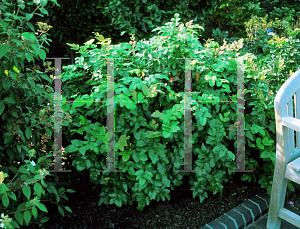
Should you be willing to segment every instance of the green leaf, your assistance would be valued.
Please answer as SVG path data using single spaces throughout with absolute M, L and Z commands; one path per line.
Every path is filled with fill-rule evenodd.
M 142 147 L 147 145 L 147 143 L 145 141 L 141 140 L 137 141 L 136 147 L 137 146 L 138 147 Z
M 44 94 L 41 88 L 39 87 L 37 87 L 35 88 L 38 94 L 42 96 L 44 96 Z
M 269 141 L 268 137 L 265 137 L 262 141 L 263 144 L 267 146 L 271 145 L 274 141 L 275 140 L 271 140 Z
M 81 101 L 81 100 L 82 99 L 78 98 L 74 100 L 72 105 L 72 109 L 75 109 L 73 108 L 84 106 L 86 104 L 85 101 Z
M 24 195 L 25 195 L 28 200 L 30 200 L 31 192 L 31 191 L 30 187 L 25 185 L 25 186 L 22 187 L 22 191 Z
M 51 138 L 52 135 L 52 130 L 50 128 L 46 128 L 46 131 Z
M 36 50 L 37 52 L 38 48 L 36 45 L 32 44 L 31 45 L 31 46 L 35 52 Z M 38 55 L 38 52 L 37 53 Z
M 88 46 L 92 44 L 95 40 L 96 39 L 92 39 L 88 41 L 84 43 L 84 44 Z
M 63 207 L 62 209 L 59 205 L 58 207 L 58 210 L 60 214 L 64 217 L 64 212 Z
M 162 182 L 166 187 L 170 187 L 170 181 L 166 176 L 162 176 Z
M 9 44 L 7 43 L 3 44 L 0 46 L 0 59 L 8 52 L 9 48 Z
M 126 100 L 126 101 L 125 105 L 127 109 L 130 109 L 133 105 L 133 101 L 130 99 Z
M 28 164 L 27 165 L 28 169 L 34 174 L 35 174 L 35 169 L 30 163 Z
M 28 79 L 28 82 L 33 90 L 35 89 L 35 83 L 32 79 Z
M 171 133 L 176 132 L 181 129 L 177 126 L 176 127 L 177 124 L 174 125 L 172 122 L 172 125 L 170 129 L 170 132 L 173 132 Z M 178 121 L 178 123 L 179 123 L 179 122 Z
M 144 95 L 140 92 L 138 94 L 138 101 L 140 102 L 144 99 Z
M 81 171 L 85 169 L 86 168 L 86 164 L 82 162 L 80 162 L 79 164 L 78 162 L 76 169 L 77 167 L 77 170 Z
M 90 162 L 89 158 L 87 161 L 86 159 L 86 165 L 88 169 L 92 166 L 91 160 Z
M 8 192 L 8 195 L 11 199 L 16 200 L 17 200 L 16 196 L 14 192 L 10 193 L 12 192 Z
M 26 24 L 34 33 L 35 31 L 34 26 L 29 22 L 27 22 Z
M 122 135 L 119 140 L 117 144 L 118 144 L 119 149 L 122 151 L 124 151 L 124 146 L 127 146 L 127 141 L 130 137 L 131 136 L 126 137 L 126 135 Z
M 139 159 L 142 161 L 147 161 L 148 159 L 147 155 L 144 153 L 142 153 L 138 155 Z
M 157 194 L 157 190 L 155 188 L 151 188 L 149 191 L 149 194 L 150 200 L 155 200 Z
M 73 44 L 65 43 L 70 46 L 71 46 L 71 49 L 76 50 L 77 50 L 81 47 L 77 44 Z
M 120 198 L 116 198 L 115 202 L 114 202 L 118 207 L 122 207 L 122 202 Z
M 72 210 L 67 206 L 63 207 L 68 211 L 72 213 Z
M 42 14 L 48 15 L 48 11 L 44 8 L 41 8 L 39 9 Z M 44 7 L 44 6 L 43 5 L 43 7 Z
M 8 187 L 3 183 L 0 185 L 2 186 L 2 190 L 5 191 L 9 191 Z
M 49 188 L 51 191 L 53 193 L 57 195 L 57 191 L 55 187 L 54 186 L 49 184 Z
M 42 7 L 45 7 L 47 5 L 48 1 L 49 0 L 40 0 L 40 3 Z
M 140 186 L 141 185 L 145 184 L 146 180 L 144 178 L 140 178 L 139 181 Z
M 32 135 L 32 131 L 30 127 L 27 127 L 25 131 L 25 135 L 28 140 L 30 139 Z
M 36 206 L 42 211 L 48 212 L 47 209 L 44 204 L 40 203 Z
M 268 151 L 264 151 L 260 156 L 260 158 L 270 158 L 272 154 L 272 153 Z
M 51 218 L 48 217 L 44 217 L 40 219 L 39 222 L 41 223 L 45 223 Z
M 4 79 L 2 85 L 3 83 L 3 88 L 6 90 L 4 91 L 8 91 L 9 90 L 11 86 L 11 82 L 9 78 L 6 78 Z
M 142 88 L 142 90 L 145 96 L 147 96 L 149 92 L 149 90 L 147 86 L 145 85 L 143 85 Z
M 15 136 L 13 136 L 7 136 L 6 138 L 5 136 L 4 144 L 6 144 L 10 142 L 10 140 L 11 142 L 14 137 Z M 3 116 L 2 115 L 2 117 L 3 117 Z
M 9 97 L 7 97 L 3 100 L 8 103 L 14 104 L 17 102 L 15 100 Z
M 16 212 L 14 215 L 14 217 L 21 226 L 23 223 L 23 216 L 21 212 Z
M 43 77 L 42 78 L 46 80 L 50 83 L 52 83 L 51 79 L 49 78 L 50 77 L 44 74 L 43 74 L 39 76 Z
M 79 148 L 79 152 L 83 155 L 85 155 L 87 149 L 86 146 L 83 146 Z
M 22 149 L 21 145 L 17 145 L 18 154 L 19 153 L 20 153 Z
M 215 160 L 216 159 L 212 158 L 210 160 L 210 165 L 211 167 L 215 167 Z
M 156 163 L 156 162 L 158 159 L 158 155 L 156 153 L 154 149 L 151 149 L 149 152 L 149 156 L 152 161 L 152 163 Z
M 32 215 L 36 218 L 37 218 L 38 212 L 36 207 L 34 205 L 31 210 L 32 210 Z
M 124 161 L 128 161 L 130 157 L 131 154 L 133 153 L 131 149 L 130 151 L 128 151 L 120 152 L 119 155 L 123 155 L 122 160 Z
M 29 174 L 31 173 L 26 169 L 24 167 L 20 167 L 19 170 L 20 173 Z
M 163 132 L 163 137 L 166 138 L 170 137 L 171 135 L 171 133 L 164 131 Z
M 28 21 L 32 19 L 33 15 L 34 14 L 30 14 L 26 13 L 26 20 Z M 27 23 L 26 22 L 26 24 L 27 24 Z M 34 30 L 33 29 L 33 31 L 34 31 Z
M 41 49 L 39 51 L 39 56 L 44 62 L 46 58 L 46 54 L 45 50 Z
M 151 179 L 153 176 L 153 174 L 149 171 L 145 171 L 144 178 L 149 179 Z
M 0 117 L 5 109 L 5 104 L 4 103 L 0 103 Z
M 136 171 L 134 175 L 136 176 L 140 176 L 144 174 L 144 170 L 143 169 L 139 169 L 141 170 Z
M 257 138 L 256 141 L 257 147 L 260 149 L 264 149 L 265 148 L 264 145 L 261 144 L 262 140 L 261 142 L 261 138 Z
M 9 199 L 6 192 L 2 195 L 2 202 L 3 206 L 7 208 L 9 204 Z
M 231 153 L 233 152 L 227 151 L 227 153 L 232 160 L 235 160 L 235 156 L 236 158 L 235 154 Z
M 3 29 L 5 32 L 8 24 L 2 21 L 1 23 L 0 21 L 0 26 L 4 28 Z
M 41 196 L 41 192 L 42 194 L 43 189 L 40 183 L 35 183 L 34 186 L 34 190 L 37 196 L 38 195 L 40 198 Z
M 33 57 L 34 56 L 29 53 L 25 53 L 25 56 L 28 62 L 30 63 L 33 58 Z
M 25 40 L 29 40 L 29 41 L 33 40 L 37 41 L 36 37 L 33 33 L 25 32 L 23 33 L 22 34 L 22 35 Z
M 133 167 L 129 167 L 127 170 L 129 175 L 135 176 L 133 175 L 135 175 L 135 171 Z
M 163 163 L 161 163 L 159 162 L 157 166 L 158 172 L 162 174 L 165 174 L 166 170 L 166 168 Z
M 26 223 L 27 227 L 28 226 L 31 219 L 31 214 L 29 210 L 28 210 L 24 212 L 24 219 Z
M 12 219 L 10 223 L 11 224 L 13 228 L 20 228 L 18 224 L 15 220 Z
M 73 145 L 70 145 L 65 148 L 65 152 L 68 152 L 69 153 L 78 151 L 78 147 L 77 147 Z

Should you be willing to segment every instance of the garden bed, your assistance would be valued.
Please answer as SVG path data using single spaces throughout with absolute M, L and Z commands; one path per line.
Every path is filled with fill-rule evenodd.
M 264 190 L 250 183 L 240 181 L 240 174 L 236 174 L 233 180 L 224 185 L 223 195 L 221 200 L 219 193 L 215 195 L 208 193 L 208 198 L 201 204 L 198 198 L 192 198 L 192 191 L 189 190 L 188 177 L 184 175 L 183 184 L 170 193 L 171 198 L 170 201 L 153 201 L 141 211 L 137 211 L 137 201 L 132 206 L 126 205 L 120 208 L 115 205 L 104 205 L 98 206 L 99 194 L 95 191 L 91 191 L 92 185 L 89 181 L 89 175 L 86 171 L 72 183 L 70 188 L 77 192 L 73 194 L 69 194 L 69 201 L 63 200 L 62 205 L 66 205 L 70 207 L 73 213 L 65 211 L 65 216 L 60 215 L 56 205 L 45 204 L 48 210 L 49 214 L 45 214 L 50 218 L 48 222 L 43 225 L 41 229 L 73 228 L 71 229 L 98 228 L 179 228 L 199 228 L 208 223 L 257 194 Z M 63 173 L 60 180 L 62 182 L 67 174 Z

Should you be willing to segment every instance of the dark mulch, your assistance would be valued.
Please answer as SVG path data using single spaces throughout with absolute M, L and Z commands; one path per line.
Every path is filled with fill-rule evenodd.
M 88 174 L 73 183 L 71 188 L 77 192 L 72 194 L 67 194 L 69 201 L 62 204 L 70 207 L 73 213 L 65 211 L 65 216 L 59 215 L 56 205 L 46 205 L 49 212 L 46 216 L 50 217 L 50 220 L 42 226 L 42 229 L 53 229 L 64 228 L 68 229 L 103 228 L 123 228 L 140 228 L 184 228 L 197 229 L 215 219 L 261 191 L 265 191 L 265 189 L 261 189 L 247 182 L 242 182 L 240 178 L 242 174 L 236 173 L 233 180 L 224 184 L 223 196 L 221 200 L 219 193 L 215 195 L 208 193 L 208 198 L 204 202 L 200 204 L 199 198 L 192 199 L 192 192 L 189 188 L 188 177 L 184 176 L 182 185 L 169 193 L 171 197 L 170 201 L 153 201 L 140 212 L 136 209 L 137 201 L 131 206 L 123 206 L 119 208 L 115 205 L 104 205 L 98 206 L 99 195 L 91 190 L 92 185 L 88 182 Z M 39 228 L 36 224 L 34 228 Z

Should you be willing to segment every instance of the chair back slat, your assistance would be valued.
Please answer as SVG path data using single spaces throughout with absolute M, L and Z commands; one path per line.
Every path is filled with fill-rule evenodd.
M 298 89 L 295 94 L 295 99 L 294 97 L 295 103 L 295 108 L 296 106 L 295 113 L 295 118 L 296 118 L 300 119 L 300 89 Z M 299 149 L 300 149 L 300 133 L 298 132 L 296 132 L 296 148 Z
M 293 129 L 289 129 L 289 131 L 288 138 L 284 140 L 290 141 L 289 142 L 288 151 L 291 152 L 295 151 L 294 150 L 295 143 L 294 140 L 294 131 Z M 292 98 L 291 98 L 287 104 L 288 113 L 286 114 L 289 116 L 294 117 Z
M 276 152 L 280 158 L 286 162 L 291 161 L 291 153 L 295 151 L 295 146 L 294 133 L 295 131 L 284 126 L 281 119 L 284 117 L 291 117 L 300 118 L 295 116 L 293 110 L 293 104 L 296 108 L 295 113 L 300 115 L 300 107 L 299 105 L 300 99 L 297 102 L 297 95 L 299 99 L 300 98 L 300 94 L 299 90 L 300 86 L 300 79 L 299 81 L 300 73 L 300 69 L 294 73 L 281 87 L 275 97 L 274 104 L 275 113 L 276 131 Z M 300 137 L 298 133 L 296 133 L 297 138 L 298 142 L 297 141 L 297 146 L 300 150 Z M 294 105 L 293 102 L 293 96 L 294 98 Z

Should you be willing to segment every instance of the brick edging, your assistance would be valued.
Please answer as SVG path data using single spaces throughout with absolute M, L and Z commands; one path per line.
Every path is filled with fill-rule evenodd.
M 246 227 L 250 224 L 258 220 L 262 216 L 268 212 L 270 201 L 270 196 L 261 192 L 260 193 L 245 201 L 241 204 L 227 212 L 222 215 L 215 220 L 201 227 L 200 229 L 242 229 Z M 295 193 L 287 189 L 287 197 L 288 199 Z M 300 189 L 300 185 L 293 182 L 293 184 L 295 191 Z

